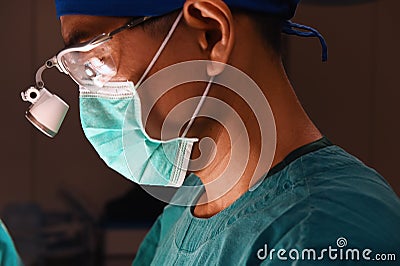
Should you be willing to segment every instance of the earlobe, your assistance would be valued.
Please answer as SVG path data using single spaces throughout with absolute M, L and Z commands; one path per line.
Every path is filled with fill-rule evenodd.
M 202 31 L 202 34 L 198 34 L 198 43 L 202 50 L 209 53 L 209 60 L 219 62 L 215 64 L 211 63 L 209 64 L 207 69 L 208 75 L 213 76 L 220 74 L 224 68 L 222 63 L 227 63 L 231 54 L 234 42 L 233 18 L 229 7 L 221 0 L 187 0 L 184 5 L 183 12 L 185 20 L 189 26 Z

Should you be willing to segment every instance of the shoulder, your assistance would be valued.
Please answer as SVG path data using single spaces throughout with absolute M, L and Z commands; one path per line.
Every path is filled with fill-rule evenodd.
M 319 156 L 314 156 L 309 159 L 305 158 L 302 160 L 302 164 L 304 176 L 308 193 L 307 203 L 316 217 L 330 217 L 331 221 L 337 224 L 346 221 L 347 226 L 352 226 L 360 229 L 365 225 L 365 230 L 369 231 L 380 228 L 381 234 L 389 233 L 387 237 L 393 232 L 400 233 L 400 228 L 396 225 L 400 224 L 400 202 L 399 198 L 384 178 L 372 168 L 368 167 L 358 159 L 336 146 L 331 146 L 321 152 Z
M 369 248 L 376 251 L 395 252 L 400 244 L 400 200 L 383 177 L 356 158 L 337 146 L 330 146 L 301 157 L 281 172 L 281 179 L 291 180 L 291 186 L 279 195 L 279 202 L 273 204 L 280 204 L 282 209 L 272 223 L 264 227 L 259 236 L 259 244 L 268 240 L 272 247 L 300 247 L 304 248 L 336 246 L 337 239 L 345 239 L 350 247 Z M 267 207 L 261 210 L 265 216 L 270 215 L 271 209 Z

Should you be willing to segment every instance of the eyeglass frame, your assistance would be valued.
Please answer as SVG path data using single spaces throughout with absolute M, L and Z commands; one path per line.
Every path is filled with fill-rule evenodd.
M 90 51 L 99 46 L 109 41 L 117 34 L 121 32 L 139 25 L 148 20 L 154 17 L 150 16 L 145 16 L 138 18 L 132 18 L 129 22 L 122 26 L 108 33 L 103 33 L 88 41 L 74 45 L 70 47 L 65 48 L 58 52 L 55 56 L 48 60 L 47 60 L 45 64 L 47 68 L 51 68 L 56 66 L 59 71 L 64 73 L 70 75 L 69 71 L 67 69 L 63 64 L 61 58 L 66 54 L 72 52 L 86 52 Z

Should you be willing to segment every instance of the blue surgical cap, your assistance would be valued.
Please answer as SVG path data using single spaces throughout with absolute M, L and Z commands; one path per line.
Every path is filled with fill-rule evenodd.
M 55 0 L 58 17 L 59 16 L 70 14 L 79 14 L 105 16 L 158 16 L 183 7 L 185 0 L 100 0 Z M 297 5 L 300 0 L 225 0 L 224 2 L 229 6 L 273 14 L 280 16 L 284 19 L 290 19 L 294 15 Z
M 182 8 L 185 0 L 95 0 L 55 0 L 57 13 L 58 16 L 77 14 L 86 15 L 109 16 L 158 16 Z M 223 0 L 228 6 L 238 8 L 265 13 L 280 17 L 285 21 L 282 31 L 285 33 L 305 37 L 318 37 L 321 43 L 323 49 L 322 56 L 322 60 L 326 62 L 327 56 L 327 47 L 325 41 L 321 35 L 313 28 L 291 22 L 290 19 L 294 16 L 297 5 L 300 0 Z

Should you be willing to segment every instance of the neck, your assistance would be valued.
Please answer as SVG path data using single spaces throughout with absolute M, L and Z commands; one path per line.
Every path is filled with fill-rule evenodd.
M 217 91 L 215 96 L 234 108 L 243 120 L 246 130 L 245 134 L 239 134 L 233 143 L 231 135 L 221 124 L 214 124 L 206 135 L 215 141 L 215 148 L 216 152 L 212 162 L 206 168 L 195 172 L 205 185 L 205 193 L 194 210 L 194 214 L 199 217 L 210 217 L 228 207 L 242 195 L 247 192 L 252 183 L 252 179 L 259 163 L 262 139 L 267 134 L 262 134 L 260 127 L 251 110 L 234 95 L 226 91 L 222 93 L 221 87 L 211 91 Z M 273 157 L 271 167 L 279 163 L 292 151 L 299 147 L 321 138 L 321 134 L 311 121 L 300 104 L 288 80 L 280 60 L 272 60 L 260 63 L 259 56 L 260 51 L 249 52 L 247 57 L 252 59 L 241 64 L 236 62 L 240 69 L 246 69 L 245 73 L 250 73 L 251 78 L 258 84 L 269 103 L 275 120 L 276 132 L 276 148 Z M 242 172 L 237 166 L 243 164 L 243 158 L 247 152 L 249 158 Z M 237 154 L 242 156 L 234 156 L 235 150 Z M 271 149 L 264 145 L 265 149 Z M 246 139 L 251 140 L 246 143 Z

